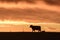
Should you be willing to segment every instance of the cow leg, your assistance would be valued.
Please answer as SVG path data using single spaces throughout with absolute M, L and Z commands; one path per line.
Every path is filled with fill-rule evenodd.
M 32 31 L 33 33 L 33 30 Z
M 35 33 L 35 30 L 34 31 Z
M 31 31 L 34 32 L 34 30 Z
M 35 30 L 32 30 L 32 32 L 35 32 Z
M 41 30 L 38 30 L 38 32 L 41 32 Z
M 37 31 L 40 32 L 40 30 Z

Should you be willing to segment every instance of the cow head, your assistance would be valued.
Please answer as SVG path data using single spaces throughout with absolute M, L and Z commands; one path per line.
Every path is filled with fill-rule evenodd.
M 33 25 L 30 25 L 30 27 L 31 29 Z

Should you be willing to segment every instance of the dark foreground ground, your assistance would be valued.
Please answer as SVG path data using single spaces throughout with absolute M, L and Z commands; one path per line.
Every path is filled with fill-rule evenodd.
M 0 39 L 3 40 L 1 39 L 7 40 L 5 39 L 12 40 L 60 40 L 60 32 L 56 33 L 58 32 L 0 32 Z

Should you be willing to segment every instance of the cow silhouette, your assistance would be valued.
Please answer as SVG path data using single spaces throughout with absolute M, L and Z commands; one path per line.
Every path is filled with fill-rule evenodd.
M 38 32 L 41 32 L 41 26 L 36 26 L 30 25 L 30 28 L 32 28 L 32 32 L 35 32 L 35 30 L 38 30 Z

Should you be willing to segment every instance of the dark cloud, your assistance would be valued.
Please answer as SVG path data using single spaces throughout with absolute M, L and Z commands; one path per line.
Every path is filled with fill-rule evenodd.
M 35 3 L 34 0 L 0 0 L 2 2 L 16 2 L 14 3 L 22 2 L 33 3 Z
M 2 2 L 16 2 L 14 3 L 22 2 L 33 3 L 37 3 L 34 1 L 43 1 L 48 4 L 51 5 L 60 5 L 60 0 L 0 0 Z
M 60 0 L 44 0 L 45 3 L 52 5 L 60 5 Z
M 6 19 L 11 20 L 22 20 L 30 22 L 49 22 L 60 23 L 60 13 L 52 11 L 41 9 L 6 9 L 2 8 L 1 10 L 0 8 L 0 19 L 2 20 Z

